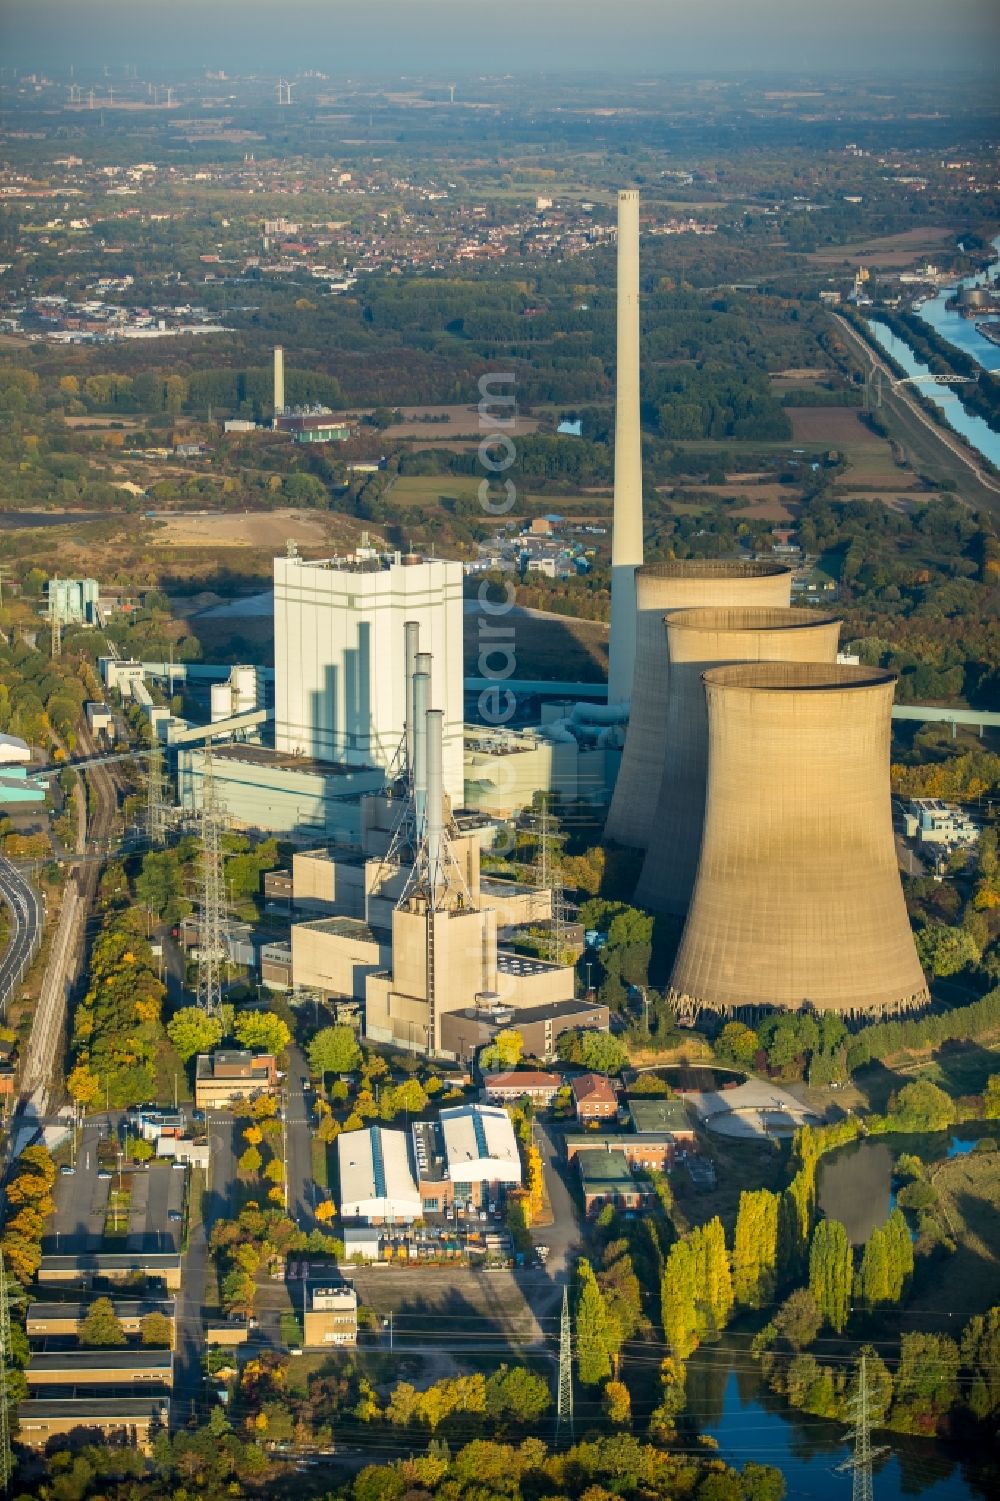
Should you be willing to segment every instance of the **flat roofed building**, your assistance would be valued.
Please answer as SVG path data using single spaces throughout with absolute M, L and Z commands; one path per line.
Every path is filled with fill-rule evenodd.
M 561 965 L 514 952 L 499 950 L 497 954 L 496 979 L 496 990 L 503 1003 L 522 1009 L 571 1000 L 574 994 L 575 971 L 572 965 Z
M 91 1301 L 61 1302 L 39 1302 L 29 1304 L 26 1315 L 26 1332 L 29 1338 L 42 1338 L 47 1336 L 76 1337 L 91 1305 Z M 173 1299 L 151 1299 L 114 1301 L 114 1311 L 126 1335 L 138 1335 L 141 1331 L 142 1321 L 151 1314 L 158 1314 L 167 1319 L 173 1328 L 175 1316 L 175 1304 Z
M 205 1334 L 206 1345 L 227 1347 L 245 1344 L 249 1337 L 249 1326 L 247 1318 L 219 1318 L 210 1320 L 206 1323 Z
M 332 764 L 241 741 L 213 746 L 213 778 L 218 803 L 235 828 L 283 834 L 294 840 L 327 839 L 346 842 L 360 837 L 359 797 L 383 790 L 386 772 L 381 768 Z M 202 747 L 181 745 L 177 752 L 177 799 L 186 811 L 196 811 L 202 806 L 206 758 Z
M 608 1203 L 619 1209 L 639 1209 L 651 1200 L 654 1192 L 651 1184 L 635 1176 L 624 1152 L 609 1145 L 604 1151 L 580 1152 L 576 1156 L 584 1198 L 585 1213 L 589 1216 L 598 1212 Z
M 381 1239 L 379 1232 L 366 1227 L 353 1226 L 346 1226 L 343 1230 L 346 1261 L 375 1262 L 380 1261 Z
M 169 1350 L 116 1348 L 112 1349 L 76 1349 L 56 1353 L 42 1352 L 34 1353 L 25 1373 L 29 1387 L 54 1386 L 128 1385 L 137 1382 L 147 1382 L 169 1387 L 173 1385 L 173 1352 Z
M 36 1276 L 39 1283 L 58 1283 L 89 1287 L 96 1278 L 115 1283 L 130 1281 L 137 1277 L 162 1282 L 166 1289 L 174 1291 L 180 1288 L 182 1259 L 177 1252 L 109 1252 L 97 1251 L 72 1255 L 52 1254 L 43 1256 Z
M 228 1108 L 236 1098 L 252 1099 L 260 1095 L 273 1093 L 278 1083 L 276 1061 L 272 1055 L 264 1054 L 255 1055 L 246 1050 L 224 1050 L 210 1054 L 202 1054 L 197 1057 L 195 1084 L 195 1103 L 197 1108 Z
M 421 651 L 433 654 L 431 703 L 443 711 L 443 785 L 453 807 L 463 805 L 463 571 L 461 563 L 399 554 L 383 555 L 365 546 L 350 556 L 311 560 L 295 556 L 274 559 L 275 739 L 277 751 L 360 767 L 391 769 L 403 738 L 406 700 L 404 622 L 419 622 Z
M 567 1159 L 571 1161 L 583 1152 L 605 1152 L 610 1144 L 613 1150 L 621 1151 L 630 1165 L 646 1170 L 664 1171 L 674 1163 L 677 1149 L 677 1140 L 672 1134 L 665 1132 L 638 1135 L 619 1131 L 612 1135 L 591 1131 L 580 1131 L 563 1135 L 563 1144 Z
M 411 1222 L 421 1216 L 421 1201 L 410 1163 L 407 1133 L 371 1125 L 363 1130 L 342 1133 L 337 1139 L 341 1215 L 345 1220 L 358 1219 L 370 1223 Z
M 260 983 L 270 989 L 289 990 L 292 986 L 292 949 L 290 943 L 282 941 L 263 944 L 260 951 Z
M 492 1042 L 499 1031 L 513 1028 L 522 1036 L 525 1055 L 548 1061 L 555 1058 L 557 1038 L 566 1030 L 583 1029 L 607 1031 L 609 1027 L 609 1012 L 605 1005 L 584 1000 L 566 1000 L 534 1006 L 516 1007 L 509 1004 L 492 1010 L 472 1007 L 445 1013 L 441 1019 L 442 1051 L 464 1063 L 471 1063 L 478 1048 Z
M 346 1284 L 327 1285 L 308 1286 L 305 1293 L 305 1309 L 303 1319 L 303 1343 L 305 1348 L 320 1348 L 332 1346 L 354 1346 L 357 1342 L 358 1319 L 357 1315 L 358 1301 L 354 1288 Z
M 147 1455 L 152 1453 L 154 1439 L 158 1433 L 169 1429 L 170 1401 L 164 1396 L 151 1395 L 142 1397 L 118 1398 L 86 1397 L 58 1398 L 31 1398 L 18 1406 L 18 1441 L 31 1449 L 44 1450 L 52 1439 L 71 1434 L 88 1435 L 99 1434 L 105 1439 L 128 1445 Z
M 627 1101 L 627 1107 L 634 1131 L 641 1134 L 669 1131 L 677 1139 L 694 1140 L 695 1132 L 685 1103 L 682 1099 L 629 1095 Z
M 332 916 L 308 922 L 292 924 L 291 931 L 292 977 L 294 988 L 318 991 L 327 997 L 348 997 L 365 1000 L 367 976 L 386 970 L 392 959 L 392 949 L 388 941 L 379 938 L 362 918 L 347 916 Z

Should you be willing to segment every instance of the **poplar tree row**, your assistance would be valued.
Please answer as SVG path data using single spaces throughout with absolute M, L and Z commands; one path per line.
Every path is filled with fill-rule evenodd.
M 814 1188 L 814 1162 L 806 1159 L 789 1189 L 779 1195 L 764 1189 L 742 1192 L 730 1252 L 719 1217 L 676 1240 L 667 1257 L 660 1289 L 664 1336 L 675 1359 L 683 1361 L 708 1337 L 725 1327 L 735 1306 L 759 1310 L 772 1304 L 779 1286 L 804 1277 L 819 1314 L 838 1334 L 845 1329 L 853 1304 L 869 1311 L 900 1302 L 913 1272 L 914 1260 L 911 1236 L 903 1214 L 897 1209 L 872 1234 L 855 1269 L 855 1255 L 843 1223 L 822 1219 L 810 1233 Z

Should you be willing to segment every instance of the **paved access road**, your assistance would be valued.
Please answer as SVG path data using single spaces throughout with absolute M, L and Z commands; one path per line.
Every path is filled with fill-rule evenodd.
M 308 1063 L 301 1050 L 293 1045 L 288 1050 L 286 1087 L 284 1092 L 286 1173 L 288 1189 L 288 1211 L 301 1229 L 307 1232 L 315 1228 L 315 1187 L 312 1171 L 311 1143 L 313 1132 L 311 1116 L 311 1093 L 304 1092 L 301 1080 L 309 1075 Z
M 191 1229 L 184 1259 L 182 1281 L 176 1302 L 177 1338 L 175 1358 L 174 1387 L 175 1410 L 179 1422 L 186 1420 L 187 1411 L 203 1399 L 202 1358 L 205 1348 L 203 1322 L 206 1287 L 209 1269 L 209 1236 L 214 1222 L 231 1216 L 236 1166 L 235 1142 L 236 1124 L 232 1116 L 223 1110 L 207 1111 L 205 1128 L 209 1141 L 210 1158 L 207 1183 L 202 1202 L 202 1222 Z M 182 1175 L 171 1170 L 169 1176 L 183 1182 Z
M 0 961 L 0 1011 L 5 1011 L 11 993 L 22 977 L 40 939 L 44 918 L 41 900 L 29 881 L 9 860 L 0 855 L 0 898 L 6 903 L 12 918 L 12 937 Z

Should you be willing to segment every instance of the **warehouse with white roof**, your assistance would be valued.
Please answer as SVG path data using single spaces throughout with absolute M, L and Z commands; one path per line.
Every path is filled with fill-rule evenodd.
M 411 1166 L 407 1133 L 374 1125 L 361 1130 L 342 1133 L 337 1139 L 341 1213 L 345 1221 L 358 1220 L 369 1224 L 411 1222 L 420 1217 L 422 1210 L 421 1199 Z
M 452 1180 L 458 1182 L 495 1182 L 519 1184 L 521 1179 L 520 1157 L 511 1119 L 503 1108 L 473 1104 L 442 1110 L 440 1114 L 440 1123 L 447 1166 Z

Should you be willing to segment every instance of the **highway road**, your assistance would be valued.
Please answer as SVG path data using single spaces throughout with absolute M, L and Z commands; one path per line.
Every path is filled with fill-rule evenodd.
M 0 961 L 0 1012 L 5 1012 L 9 997 L 24 975 L 40 941 L 44 920 L 43 906 L 37 893 L 28 880 L 9 860 L 0 855 L 0 897 L 10 910 L 12 925 L 12 937 Z

